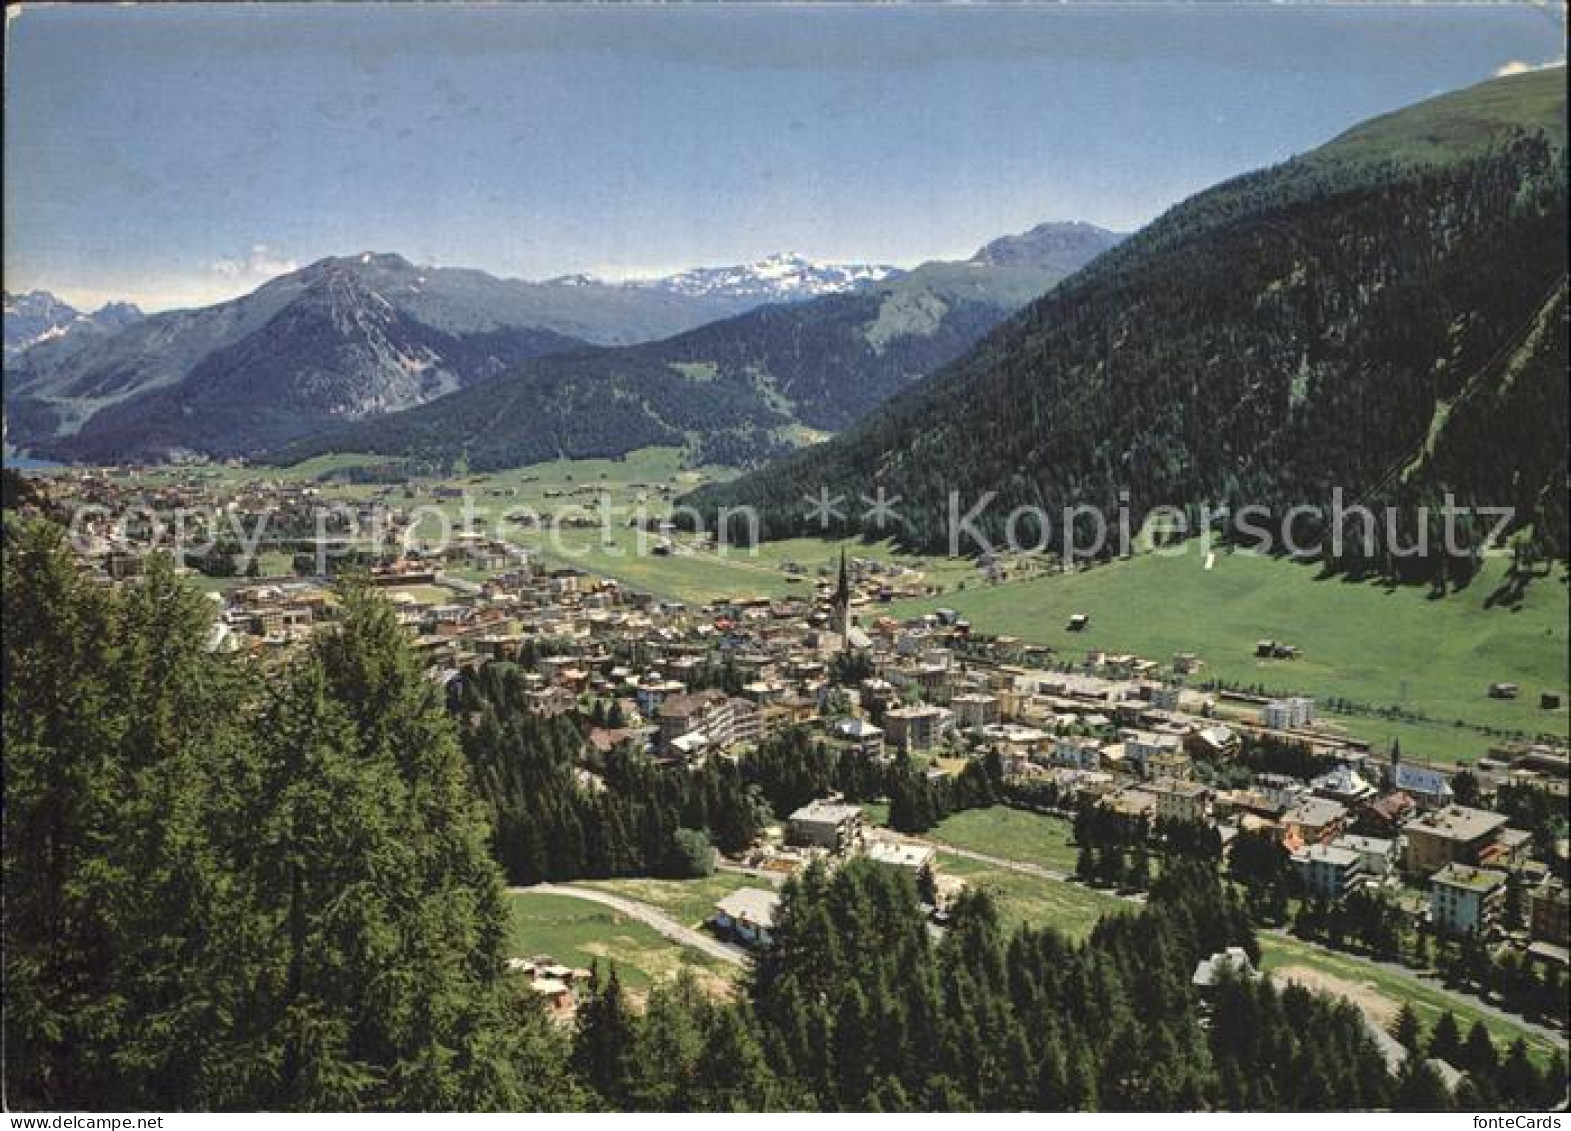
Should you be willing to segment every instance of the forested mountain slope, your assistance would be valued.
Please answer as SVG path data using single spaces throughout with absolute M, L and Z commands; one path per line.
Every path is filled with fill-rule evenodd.
M 6 359 L 5 396 L 8 440 L 34 452 L 72 459 L 157 458 L 185 450 L 220 456 L 246 452 L 316 430 L 332 419 L 352 419 L 418 403 L 467 383 L 487 378 L 528 357 L 589 344 L 616 346 L 668 336 L 737 311 L 737 300 L 726 296 L 684 295 L 593 281 L 536 283 L 495 277 L 481 271 L 416 265 L 396 254 L 364 254 L 323 259 L 270 281 L 248 294 L 207 307 L 159 313 L 113 332 L 48 339 Z M 215 400 L 214 370 L 222 370 L 238 398 Z M 397 348 L 394 339 L 419 339 L 410 353 Z M 254 413 L 268 418 L 260 429 L 243 426 Z M 399 323 L 389 340 L 378 327 Z
M 1560 69 L 1502 79 L 1367 123 L 1309 155 L 1220 185 L 1182 203 L 990 335 L 977 349 L 880 409 L 851 432 L 752 476 L 702 491 L 689 500 L 703 508 L 748 503 L 761 509 L 765 538 L 820 531 L 804 514 L 803 495 L 900 495 L 900 539 L 925 549 L 949 547 L 948 496 L 958 491 L 963 515 L 990 491 L 998 496 L 973 525 L 998 541 L 1014 506 L 1042 507 L 1058 529 L 1063 508 L 1081 503 L 1115 511 L 1125 490 L 1135 516 L 1157 505 L 1265 506 L 1275 518 L 1296 504 L 1328 504 L 1339 486 L 1346 501 L 1438 502 L 1450 490 L 1459 502 L 1515 507 L 1541 549 L 1563 554 L 1566 544 L 1564 439 L 1566 431 L 1564 72 Z M 1384 536 L 1363 563 L 1391 565 Z M 1039 534 L 1029 518 L 1015 532 L 1030 542 Z
M 255 332 L 206 355 L 180 382 L 104 406 L 73 436 L 38 444 L 38 450 L 100 463 L 191 452 L 220 457 L 244 455 L 263 447 L 283 443 L 321 427 L 324 421 L 358 419 L 416 406 L 464 385 L 492 378 L 519 361 L 552 352 L 583 348 L 583 343 L 546 330 L 511 326 L 454 334 L 418 320 L 383 298 L 352 272 L 338 270 L 323 277 Z
M 476 386 L 405 413 L 324 432 L 272 454 L 285 463 L 328 451 L 375 452 L 445 463 L 464 453 L 474 469 L 520 465 L 563 456 L 578 458 L 614 456 L 648 445 L 687 445 L 704 461 L 745 466 L 788 451 L 805 439 L 846 427 L 887 398 L 962 353 L 1009 313 L 1118 242 L 1119 235 L 1085 224 L 1049 225 L 994 242 L 969 261 L 927 263 L 896 279 L 806 302 L 767 306 L 661 341 L 618 349 L 588 350 L 529 361 L 488 388 Z

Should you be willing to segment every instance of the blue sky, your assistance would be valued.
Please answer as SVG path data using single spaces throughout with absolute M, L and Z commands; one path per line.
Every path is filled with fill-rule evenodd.
M 384 249 L 421 261 L 534 278 L 582 270 L 616 277 L 752 259 L 776 251 L 903 264 L 968 254 L 987 239 L 1049 219 L 1081 219 L 1128 230 L 1211 182 L 1310 148 L 1367 116 L 1487 78 L 1507 64 L 1538 64 L 1561 56 L 1564 31 L 1556 9 L 1532 6 L 1358 8 L 1314 6 L 835 7 L 301 7 L 251 4 L 230 7 L 68 6 L 13 11 L 6 40 L 5 288 L 45 287 L 83 305 L 126 297 L 152 308 L 207 302 L 249 290 L 268 276 L 325 255 Z

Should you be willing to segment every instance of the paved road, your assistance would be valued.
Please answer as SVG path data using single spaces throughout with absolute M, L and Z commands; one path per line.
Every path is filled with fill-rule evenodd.
M 649 926 L 666 939 L 699 951 L 722 962 L 738 966 L 747 965 L 749 958 L 747 952 L 704 933 L 682 925 L 655 907 L 603 891 L 567 885 L 542 883 L 526 887 L 510 887 L 509 892 L 551 894 L 581 899 L 607 906 Z

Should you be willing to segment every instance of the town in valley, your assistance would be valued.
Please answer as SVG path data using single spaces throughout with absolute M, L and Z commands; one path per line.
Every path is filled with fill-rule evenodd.
M 1565 6 L 1316 4 L 177 4 L 17 5 L 6 13 L 0 864 L 0 1107 L 151 1128 L 167 1113 L 400 1116 L 416 1113 L 943 1113 L 1327 1113 L 1408 1126 L 1439 1112 L 1485 1127 L 1556 1128 L 1571 1099 L 1571 381 Z

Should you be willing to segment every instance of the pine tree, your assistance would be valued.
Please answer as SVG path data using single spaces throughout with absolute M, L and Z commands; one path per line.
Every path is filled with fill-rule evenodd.
M 1461 1067 L 1481 1078 L 1492 1079 L 1499 1069 L 1499 1060 L 1490 1035 L 1482 1020 L 1478 1020 L 1470 1029 L 1461 1053 Z
M 56 534 L 24 531 L 6 558 L 6 1046 L 11 1099 L 75 1107 L 487 1109 L 527 1102 L 517 1058 L 542 1031 L 518 1011 L 500 979 L 504 905 L 451 726 L 385 608 L 351 600 L 339 636 L 275 675 L 205 652 L 212 607 L 156 557 L 139 583 L 108 594 L 79 582 Z M 361 693 L 378 697 L 380 718 L 366 716 Z M 374 675 L 356 688 L 344 673 Z
M 740 1009 L 721 1009 L 713 1012 L 704 1040 L 704 1050 L 693 1085 L 693 1109 L 704 1111 L 773 1111 L 801 1105 L 788 1103 L 782 1087 L 768 1064 L 757 1039 L 748 1025 L 747 1014 Z
M 1459 1026 L 1453 1013 L 1447 1009 L 1441 1016 L 1431 1031 L 1428 1049 L 1428 1055 L 1433 1058 L 1443 1060 L 1455 1066 L 1459 1066 L 1461 1062 L 1462 1041 Z
M 1499 1093 L 1508 1104 L 1529 1109 L 1538 1102 L 1543 1092 L 1543 1080 L 1529 1056 L 1525 1041 L 1520 1037 L 1513 1041 L 1501 1066 L 1497 1077 Z
M 1541 1076 L 1540 1090 L 1538 1096 L 1538 1107 L 1543 1110 L 1554 1109 L 1566 1103 L 1568 1095 L 1568 1083 L 1567 1062 L 1564 1052 L 1555 1051 Z
M 685 968 L 673 983 L 656 987 L 650 994 L 642 1017 L 638 1020 L 636 1044 L 629 1057 L 628 1106 L 639 1111 L 692 1111 L 699 1070 L 705 1055 L 705 1040 L 709 1009 L 690 971 Z
M 1405 1001 L 1390 1029 L 1391 1036 L 1407 1051 L 1409 1056 L 1422 1055 L 1422 1038 L 1420 1021 L 1411 1004 Z
M 94 1035 L 76 1013 L 88 1000 L 109 954 L 93 926 L 96 915 L 77 879 L 91 862 L 94 840 L 107 835 L 114 822 L 116 796 L 112 758 L 116 728 L 107 680 L 112 612 L 106 594 L 90 590 L 80 579 L 58 529 L 33 521 L 14 537 L 7 531 L 3 586 L 5 819 L 2 827 L 5 889 L 4 946 L 7 1099 L 18 1108 L 87 1104 L 104 1082 L 86 1060 Z M 104 1035 L 113 1040 L 122 1030 L 117 1024 Z
M 1407 1112 L 1442 1112 L 1452 1110 L 1452 1098 L 1439 1074 L 1426 1060 L 1416 1057 L 1410 1057 L 1399 1081 L 1393 1105 L 1395 1110 Z
M 610 1110 L 627 1109 L 635 1071 L 633 1058 L 637 1037 L 637 1023 L 625 998 L 615 966 L 603 979 L 598 967 L 578 1006 L 571 1062 L 573 1070 Z
M 220 962 L 211 942 L 223 925 L 224 860 L 214 842 L 220 811 L 244 771 L 233 667 L 201 650 L 212 622 L 208 602 L 178 582 L 167 559 L 154 557 L 140 583 L 109 595 L 80 580 L 57 530 L 36 523 L 8 544 L 5 564 L 6 930 L 7 1065 L 12 1097 L 70 1106 L 179 1107 L 213 1102 L 206 1088 L 226 1034 L 224 1009 L 245 979 L 244 970 Z

